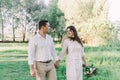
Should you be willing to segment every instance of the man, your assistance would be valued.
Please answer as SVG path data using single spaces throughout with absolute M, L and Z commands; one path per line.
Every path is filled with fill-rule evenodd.
M 28 63 L 30 67 L 30 74 L 32 77 L 36 76 L 36 80 L 46 80 L 47 77 L 47 80 L 57 80 L 56 71 L 55 66 L 54 68 L 54 63 L 52 61 L 53 57 L 56 62 L 58 59 L 55 49 L 53 41 L 53 39 L 47 34 L 50 27 L 50 25 L 48 21 L 46 20 L 41 20 L 39 23 L 39 32 L 34 36 L 32 40 L 29 41 L 28 50 Z

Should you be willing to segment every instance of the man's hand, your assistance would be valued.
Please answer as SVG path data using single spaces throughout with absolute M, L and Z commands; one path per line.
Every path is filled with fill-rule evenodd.
M 35 77 L 35 73 L 34 66 L 32 65 L 30 65 L 30 75 L 33 77 Z
M 30 70 L 30 73 L 31 77 L 35 77 L 35 72 L 32 68 L 32 70 Z

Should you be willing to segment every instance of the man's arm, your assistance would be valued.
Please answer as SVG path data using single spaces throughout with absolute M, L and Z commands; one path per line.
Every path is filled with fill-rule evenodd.
M 35 41 L 31 40 L 28 45 L 28 62 L 30 69 L 30 74 L 33 78 L 35 75 L 34 65 L 32 64 L 34 64 L 35 52 L 35 47 L 34 42 Z
M 51 52 L 53 57 L 55 61 L 55 64 L 54 65 L 56 69 L 60 66 L 59 65 L 60 60 L 58 60 L 58 58 L 54 45 L 53 38 L 51 42 L 52 43 L 51 47 L 51 51 L 53 52 Z
M 56 62 L 58 59 L 58 58 L 55 48 L 54 43 L 52 38 L 51 45 L 51 51 L 53 52 L 51 52 L 54 59 Z

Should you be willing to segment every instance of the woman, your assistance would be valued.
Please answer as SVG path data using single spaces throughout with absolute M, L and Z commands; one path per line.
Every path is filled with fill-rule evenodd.
M 87 67 L 86 59 L 85 58 L 83 46 L 82 42 L 78 36 L 77 32 L 74 26 L 68 26 L 66 30 L 67 32 L 67 37 L 63 42 L 62 46 L 62 50 L 59 57 L 60 62 L 63 58 L 65 53 L 67 52 L 66 68 L 66 74 L 67 80 L 82 80 L 82 59 L 84 63 Z

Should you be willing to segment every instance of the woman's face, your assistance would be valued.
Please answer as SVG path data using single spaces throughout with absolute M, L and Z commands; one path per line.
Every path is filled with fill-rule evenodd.
M 68 28 L 66 31 L 67 32 L 67 36 L 70 37 L 74 37 L 74 35 L 73 31 Z

